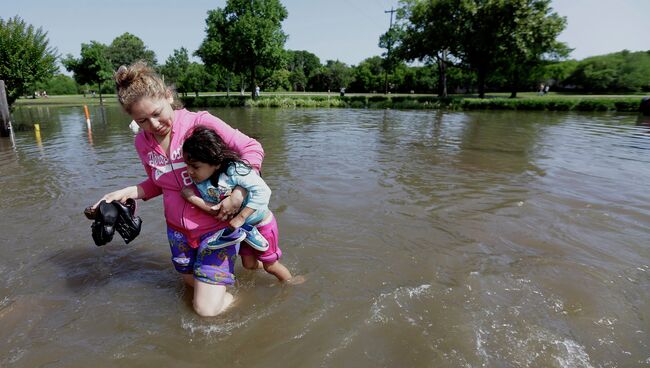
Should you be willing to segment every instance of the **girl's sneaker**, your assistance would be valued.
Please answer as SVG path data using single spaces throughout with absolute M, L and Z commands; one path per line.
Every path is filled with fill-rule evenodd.
M 218 231 L 209 238 L 207 242 L 207 248 L 212 250 L 217 249 L 223 248 L 231 245 L 239 243 L 246 238 L 247 234 L 239 228 L 234 230 L 230 230 L 229 228 L 225 228 Z
M 263 252 L 268 250 L 269 246 L 268 242 L 261 234 L 255 226 L 244 224 L 241 228 L 246 236 L 244 241 L 256 250 Z

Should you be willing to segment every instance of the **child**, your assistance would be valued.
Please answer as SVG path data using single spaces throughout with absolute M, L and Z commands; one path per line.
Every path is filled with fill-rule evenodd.
M 248 269 L 263 268 L 282 282 L 288 281 L 293 277 L 288 269 L 279 262 L 282 253 L 278 245 L 278 233 L 277 222 L 268 207 L 271 191 L 262 178 L 232 150 L 228 148 L 216 132 L 204 126 L 197 126 L 185 140 L 183 146 L 183 157 L 187 166 L 187 171 L 202 196 L 198 197 L 192 187 L 185 187 L 182 191 L 183 197 L 190 203 L 208 213 L 213 213 L 212 206 L 228 197 L 234 187 L 238 186 L 247 190 L 241 211 L 229 221 L 230 228 L 216 233 L 208 241 L 208 248 L 217 249 L 244 240 L 239 251 L 244 267 Z M 241 237 L 233 234 L 244 232 Z

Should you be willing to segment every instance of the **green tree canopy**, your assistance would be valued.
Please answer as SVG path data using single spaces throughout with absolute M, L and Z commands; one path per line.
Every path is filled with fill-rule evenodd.
M 395 50 L 395 57 L 409 61 L 418 60 L 428 64 L 436 64 L 438 69 L 438 94 L 444 98 L 447 94 L 447 67 L 451 64 L 449 55 L 456 55 L 460 54 L 459 36 L 464 23 L 463 16 L 465 16 L 461 2 L 457 0 L 435 0 L 431 1 L 411 0 L 401 0 L 397 15 L 397 23 L 393 30 L 381 37 L 394 40 Z
M 48 80 L 36 84 L 36 89 L 33 91 L 40 90 L 45 90 L 50 95 L 70 95 L 79 93 L 79 87 L 72 77 L 62 74 L 57 74 Z
M 161 66 L 160 70 L 161 74 L 165 77 L 166 83 L 176 84 L 178 88 L 178 83 L 181 79 L 187 72 L 190 65 L 190 61 L 188 51 L 186 48 L 182 47 L 179 49 L 174 49 L 173 54 L 168 57 L 164 65 Z
M 192 61 L 188 66 L 185 72 L 181 75 L 177 85 L 178 91 L 182 93 L 194 92 L 197 97 L 199 92 L 207 90 L 210 86 L 211 76 L 207 71 L 204 65 Z
M 352 74 L 354 79 L 350 86 L 350 90 L 356 92 L 369 92 L 371 91 L 376 92 L 384 90 L 384 74 L 385 72 L 383 59 L 379 56 L 375 56 L 364 60 L 352 70 Z
M 99 87 L 100 103 L 102 103 L 102 83 L 111 79 L 113 74 L 113 66 L 107 56 L 107 46 L 96 41 L 91 41 L 90 44 L 81 44 L 81 55 L 79 59 L 75 58 L 70 54 L 62 61 L 67 70 L 73 72 L 75 81 L 80 84 L 93 84 L 97 83 Z
M 511 97 L 516 97 L 517 90 L 524 84 L 536 84 L 537 81 L 525 80 L 540 73 L 537 71 L 549 60 L 557 60 L 565 58 L 571 50 L 563 43 L 555 40 L 566 26 L 566 19 L 553 12 L 550 6 L 550 0 L 513 0 L 505 10 L 507 14 L 515 14 L 514 20 L 506 24 L 507 28 L 503 33 L 503 49 L 507 51 L 498 58 L 497 72 L 502 73 L 510 86 Z
M 293 50 L 287 50 L 287 68 L 290 73 L 289 80 L 294 90 L 306 90 L 309 79 L 313 77 L 318 71 L 321 66 L 320 59 L 313 53 L 303 50 L 299 51 Z
M 568 76 L 561 84 L 568 85 L 575 85 L 577 89 L 590 92 L 629 92 L 650 91 L 650 51 L 631 52 L 626 50 L 619 52 L 591 57 L 578 62 L 570 76 Z
M 479 96 L 484 97 L 486 81 L 490 74 L 500 70 L 516 89 L 519 76 L 522 70 L 529 70 L 533 65 L 540 64 L 546 54 L 560 57 L 569 53 L 566 45 L 557 42 L 556 38 L 566 26 L 566 19 L 552 12 L 549 0 L 474 0 L 462 3 L 460 12 L 463 20 L 463 26 L 459 30 L 458 56 L 477 72 Z
M 266 74 L 271 75 L 273 71 L 283 66 L 284 46 L 287 36 L 282 30 L 281 22 L 287 17 L 288 13 L 279 0 L 228 0 L 225 7 L 208 11 L 206 37 L 196 53 L 203 61 L 206 66 L 218 65 L 237 74 L 243 74 L 248 75 L 250 83 L 251 93 L 253 97 L 258 74 L 263 73 L 257 68 L 264 68 L 270 70 Z
M 28 24 L 21 17 L 16 16 L 5 20 L 0 17 L 0 80 L 4 80 L 6 86 L 8 103 L 11 105 L 32 86 L 39 82 L 49 79 L 58 69 L 56 65 L 57 55 L 56 49 L 49 46 L 49 41 L 47 37 L 47 32 Z
M 126 32 L 113 40 L 106 50 L 106 55 L 112 63 L 114 71 L 116 70 L 122 65 L 129 65 L 136 61 L 141 60 L 145 61 L 148 65 L 153 66 L 157 63 L 155 53 L 147 48 L 142 40 L 136 36 Z
M 492 76 L 507 79 L 515 91 L 523 74 L 533 67 L 542 64 L 545 58 L 557 58 L 566 56 L 569 50 L 565 45 L 555 40 L 566 24 L 566 19 L 552 12 L 549 0 L 402 0 L 398 19 L 402 21 L 399 43 L 400 54 L 409 59 L 445 61 L 448 54 L 476 72 L 479 96 L 484 98 L 486 81 Z
M 323 71 L 325 78 L 325 82 L 328 89 L 335 90 L 342 88 L 347 88 L 353 79 L 352 73 L 352 69 L 344 63 L 339 61 L 327 60 L 325 66 L 323 67 Z

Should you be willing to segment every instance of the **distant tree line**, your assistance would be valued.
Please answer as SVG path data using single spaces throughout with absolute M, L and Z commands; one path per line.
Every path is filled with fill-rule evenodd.
M 540 83 L 552 85 L 552 91 L 591 93 L 619 93 L 650 92 L 650 51 L 633 52 L 625 51 L 588 58 L 580 61 L 572 60 L 549 62 L 539 67 L 519 91 L 534 91 Z M 343 86 L 350 93 L 382 93 L 384 89 L 384 59 L 378 56 L 371 57 L 354 66 L 349 66 L 341 62 L 329 60 L 323 65 L 317 56 L 307 51 L 288 51 L 287 65 L 258 83 L 264 91 L 293 91 L 297 92 L 336 91 Z M 238 75 L 225 75 L 208 70 L 202 63 L 190 62 L 187 50 L 181 47 L 158 69 L 167 81 L 175 86 L 178 92 L 184 95 L 204 91 L 237 91 L 246 85 L 246 81 Z M 394 68 L 388 79 L 390 91 L 394 93 L 439 93 L 439 71 L 432 65 L 412 66 L 400 61 Z M 71 77 L 58 73 L 49 80 L 36 84 L 35 90 L 46 90 L 50 95 L 77 94 L 92 90 L 98 90 L 95 84 L 79 84 Z M 477 78 L 476 73 L 458 68 L 448 68 L 446 77 L 449 93 L 474 93 Z M 494 77 L 487 80 L 489 91 L 509 91 L 509 85 L 505 79 Z M 110 83 L 102 85 L 103 93 L 113 93 L 115 87 Z
M 322 60 L 307 50 L 285 50 L 286 35 L 280 26 L 289 14 L 279 0 L 227 0 L 225 6 L 208 12 L 205 37 L 198 49 L 193 51 L 180 47 L 161 64 L 141 39 L 130 33 L 120 35 L 107 45 L 94 41 L 82 44 L 78 58 L 69 54 L 62 58 L 49 46 L 46 32 L 27 24 L 17 16 L 0 22 L 0 78 L 5 80 L 11 102 L 21 95 L 31 95 L 34 91 L 45 90 L 50 94 L 113 93 L 112 72 L 122 65 L 142 59 L 154 66 L 180 94 L 197 94 L 203 91 L 250 92 L 252 96 L 257 85 L 264 91 L 337 92 L 341 88 L 358 93 L 436 93 L 444 97 L 447 93 L 477 94 L 482 98 L 487 91 L 507 91 L 515 98 L 518 91 L 535 91 L 541 83 L 551 86 L 554 91 L 574 91 L 586 93 L 633 92 L 650 91 L 650 52 L 620 52 L 578 60 L 565 60 L 572 49 L 555 39 L 566 26 L 566 19 L 553 11 L 548 0 L 400 0 L 395 25 L 379 38 L 379 46 L 387 50 L 383 55 L 370 57 L 355 65 L 348 65 L 338 60 Z M 57 59 L 71 73 L 72 77 L 57 73 Z

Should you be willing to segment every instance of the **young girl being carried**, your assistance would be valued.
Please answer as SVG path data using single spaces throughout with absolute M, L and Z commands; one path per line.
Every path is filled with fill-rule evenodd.
M 185 139 L 182 149 L 188 173 L 200 193 L 200 197 L 195 194 L 194 186 L 186 186 L 182 191 L 182 196 L 190 203 L 208 213 L 214 213 L 213 207 L 229 196 L 234 188 L 238 186 L 247 190 L 247 194 L 242 205 L 241 211 L 229 221 L 229 227 L 214 234 L 207 242 L 207 247 L 214 250 L 242 241 L 239 252 L 244 268 L 255 269 L 263 268 L 282 282 L 288 281 L 295 283 L 302 281 L 301 277 L 292 278 L 290 271 L 279 262 L 282 252 L 278 245 L 278 228 L 276 220 L 268 206 L 271 190 L 254 169 L 239 157 L 236 152 L 228 148 L 217 133 L 206 126 L 196 126 Z

